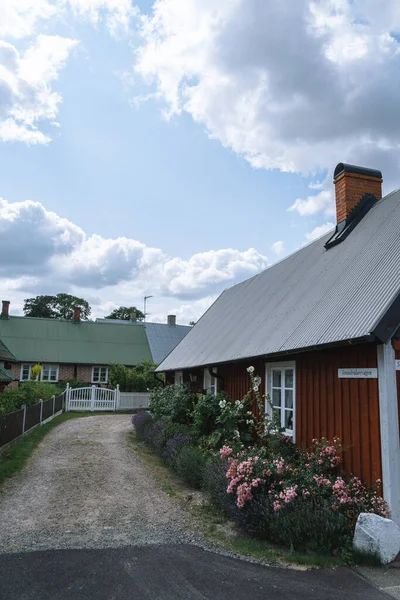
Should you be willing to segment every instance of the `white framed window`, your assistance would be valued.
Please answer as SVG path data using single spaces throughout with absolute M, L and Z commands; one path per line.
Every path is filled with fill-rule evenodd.
M 204 368 L 204 377 L 203 386 L 204 390 L 210 391 L 213 395 L 217 395 L 217 378 L 213 376 L 209 373 L 208 368 Z M 217 372 L 217 368 L 213 368 L 212 371 Z
M 92 383 L 108 383 L 108 367 L 94 366 L 92 368 Z
M 32 365 L 30 364 L 21 364 L 20 377 L 20 381 L 29 381 L 31 376 L 31 369 Z
M 41 381 L 46 382 L 58 382 L 59 374 L 59 366 L 55 364 L 43 364 L 41 373 L 40 377 Z
M 183 372 L 181 371 L 175 371 L 174 380 L 176 385 L 177 384 L 182 384 L 183 382 Z
M 59 376 L 59 365 L 55 364 L 43 364 L 40 374 L 35 380 L 45 382 L 58 382 Z M 34 365 L 35 364 L 25 363 L 21 364 L 20 377 L 20 381 L 27 381 L 31 380 L 31 370 Z
M 286 435 L 291 436 L 295 441 L 296 409 L 296 382 L 295 361 L 280 363 L 266 363 L 266 370 L 267 393 L 268 393 L 272 404 L 279 417 L 281 426 L 284 430 Z M 271 413 L 271 407 L 266 403 L 266 408 L 267 412 Z

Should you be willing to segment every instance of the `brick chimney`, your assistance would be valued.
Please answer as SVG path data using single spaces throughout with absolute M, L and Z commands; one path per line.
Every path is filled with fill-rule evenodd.
M 9 317 L 9 309 L 10 301 L 3 300 L 2 303 L 2 305 L 1 318 L 6 319 L 10 318 Z
M 381 200 L 382 196 L 382 173 L 377 170 L 351 165 L 343 163 L 339 163 L 334 172 L 334 178 L 336 202 L 336 206 L 337 224 L 342 223 L 351 212 L 356 205 L 367 195 L 374 196 L 377 200 Z
M 167 321 L 169 326 L 175 326 L 176 324 L 176 315 L 168 315 L 167 317 Z
M 74 313 L 73 318 L 74 322 L 80 322 L 81 318 L 81 308 L 79 307 L 74 307 Z

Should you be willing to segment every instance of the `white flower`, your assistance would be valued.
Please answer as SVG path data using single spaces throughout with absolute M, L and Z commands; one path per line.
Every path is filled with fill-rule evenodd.
M 236 400 L 235 403 L 235 405 L 239 407 L 240 404 L 240 400 Z
M 221 400 L 219 403 L 220 408 L 223 409 L 226 407 L 226 400 Z
M 240 438 L 240 435 L 238 430 L 237 429 L 234 433 L 234 437 L 239 438 Z
M 255 367 L 251 366 L 247 368 L 247 372 L 249 373 L 253 373 L 254 372 L 254 368 Z
M 258 384 L 257 386 L 256 384 L 253 388 L 254 393 L 255 392 L 258 392 L 259 388 Z

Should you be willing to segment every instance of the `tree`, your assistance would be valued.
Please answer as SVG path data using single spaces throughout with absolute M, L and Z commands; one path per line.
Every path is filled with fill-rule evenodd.
M 41 295 L 34 298 L 24 299 L 24 307 L 23 309 L 25 316 L 33 317 L 48 318 L 56 318 L 56 313 L 54 309 L 54 296 L 45 295 Z
M 120 391 L 139 392 L 144 392 L 158 387 L 162 387 L 162 381 L 154 376 L 154 371 L 157 365 L 151 361 L 143 361 L 137 364 L 135 368 L 130 368 L 120 364 L 111 364 L 108 368 L 109 383 L 114 388 L 118 383 Z
M 87 320 L 91 312 L 91 308 L 87 301 L 81 298 L 65 293 L 61 293 L 54 296 L 44 295 L 38 296 L 34 298 L 25 299 L 23 309 L 25 316 L 31 317 L 48 318 L 60 318 L 72 320 L 75 306 L 81 308 L 81 320 Z
M 123 320 L 134 320 L 131 316 L 135 316 L 137 321 L 144 321 L 145 317 L 144 313 L 135 307 L 127 307 L 121 306 L 113 310 L 110 315 L 104 318 L 110 319 Z

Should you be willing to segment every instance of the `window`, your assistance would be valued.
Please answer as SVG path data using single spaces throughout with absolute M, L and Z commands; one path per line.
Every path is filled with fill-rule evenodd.
M 46 382 L 58 382 L 59 370 L 59 369 L 58 365 L 43 364 L 41 374 L 41 381 Z
M 58 382 L 59 374 L 59 365 L 53 364 L 43 364 L 41 372 L 37 379 L 43 382 Z M 22 364 L 20 374 L 20 381 L 29 381 L 31 378 L 31 370 L 34 365 L 32 364 Z
M 294 438 L 295 434 L 295 362 L 289 362 L 285 363 L 275 364 L 271 363 L 266 365 L 267 389 L 272 404 L 279 417 L 280 423 L 286 434 Z M 270 412 L 270 408 L 268 405 L 266 409 Z
M 108 383 L 108 367 L 93 366 L 92 369 L 92 383 Z
M 182 384 L 183 382 L 183 372 L 181 371 L 175 371 L 175 384 Z
M 22 364 L 21 366 L 20 379 L 21 381 L 25 381 L 30 380 L 31 370 L 32 365 L 30 364 Z
M 213 376 L 209 373 L 208 368 L 204 369 L 204 390 L 210 391 L 213 395 L 217 395 L 217 378 Z M 216 372 L 216 369 L 211 369 L 215 372 Z

